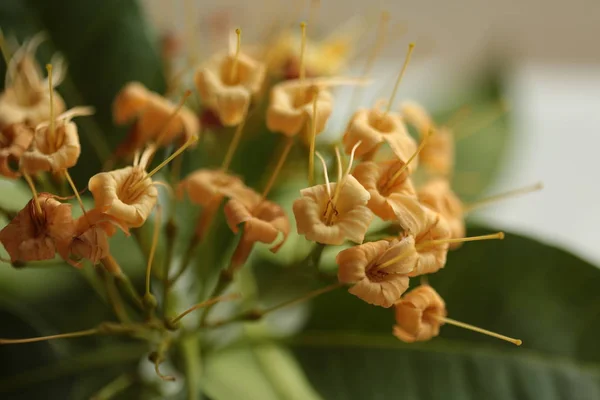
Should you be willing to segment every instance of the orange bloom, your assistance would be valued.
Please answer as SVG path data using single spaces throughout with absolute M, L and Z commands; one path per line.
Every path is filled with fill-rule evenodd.
M 436 272 L 445 266 L 447 254 L 449 246 L 447 243 L 436 244 L 435 241 L 447 239 L 451 238 L 451 233 L 448 224 L 443 216 L 431 210 L 424 208 L 425 212 L 425 218 L 420 223 L 419 228 L 415 234 L 415 244 L 419 258 L 418 262 L 414 270 L 409 274 L 412 277 Z
M 348 291 L 370 304 L 386 307 L 390 307 L 399 300 L 410 284 L 408 274 L 413 270 L 418 258 L 414 245 L 414 239 L 410 236 L 400 240 L 370 242 L 341 251 L 335 259 L 339 267 L 338 272 L 338 279 L 341 283 L 354 284 Z
M 419 221 L 424 218 L 424 213 L 419 203 L 407 168 L 396 178 L 392 180 L 401 167 L 405 166 L 403 161 L 393 160 L 382 162 L 363 162 L 355 168 L 353 175 L 357 180 L 371 194 L 368 206 L 377 216 L 386 221 L 397 221 L 404 230 L 415 233 Z
M 116 124 L 124 124 L 136 119 L 136 123 L 123 143 L 120 151 L 127 152 L 139 149 L 148 143 L 154 141 L 159 147 L 170 143 L 182 136 L 181 142 L 185 142 L 194 136 L 198 136 L 200 129 L 199 121 L 196 115 L 188 108 L 184 106 L 177 112 L 177 106 L 165 98 L 154 92 L 150 91 L 138 82 L 130 82 L 118 94 L 113 104 L 113 116 Z
M 357 243 L 362 243 L 365 234 L 373 218 L 373 214 L 366 205 L 370 198 L 370 194 L 353 176 L 349 175 L 343 180 L 339 195 L 334 203 L 331 194 L 336 192 L 337 182 L 330 185 L 319 185 L 301 190 L 301 198 L 296 200 L 293 205 L 293 210 L 296 220 L 298 233 L 304 235 L 309 240 L 324 244 L 341 245 L 347 239 Z
M 0 174 L 9 178 L 17 178 L 21 175 L 10 167 L 10 162 L 19 163 L 22 155 L 29 147 L 33 139 L 33 131 L 24 124 L 13 124 L 0 132 Z
M 319 82 L 318 80 L 293 80 L 277 84 L 271 90 L 269 106 L 267 110 L 267 125 L 268 129 L 274 132 L 279 132 L 287 136 L 295 136 L 308 124 L 312 124 L 313 116 L 313 103 L 317 95 L 316 106 L 316 116 L 315 121 L 317 134 L 321 133 L 324 129 L 327 121 L 333 110 L 333 95 L 326 89 L 315 90 Z
M 448 224 L 450 229 L 452 238 L 461 238 L 465 236 L 466 232 L 464 217 L 463 204 L 451 189 L 448 179 L 433 179 L 418 190 L 418 198 L 421 203 L 442 215 Z M 455 248 L 460 246 L 460 243 L 454 243 L 449 246 Z
M 216 201 L 220 201 L 224 197 L 230 198 L 247 194 L 248 189 L 240 178 L 229 174 L 221 170 L 200 169 L 187 176 L 184 180 L 180 182 L 177 189 L 177 193 L 180 198 L 186 193 L 192 203 L 206 207 L 212 204 Z
M 50 133 L 50 124 L 46 122 L 38 125 L 34 137 L 32 149 L 21 156 L 21 167 L 26 173 L 33 174 L 42 171 L 46 171 L 59 172 L 75 166 L 81 152 L 81 148 L 76 125 L 70 121 L 72 117 L 79 116 L 90 115 L 94 110 L 81 107 L 72 109 L 57 117 L 54 132 Z
M 222 124 L 226 126 L 233 126 L 241 123 L 248 110 L 253 97 L 260 91 L 265 78 L 266 69 L 264 64 L 257 61 L 244 54 L 239 54 L 236 63 L 234 55 L 221 53 L 214 56 L 198 69 L 195 75 L 195 82 L 204 105 L 209 108 L 217 114 Z
M 453 133 L 447 127 L 437 127 L 424 108 L 417 104 L 408 102 L 402 105 L 402 114 L 406 121 L 417 129 L 422 139 L 432 131 L 434 132 L 429 137 L 427 143 L 420 153 L 420 160 L 422 164 L 428 172 L 445 176 L 449 176 L 453 171 L 455 159 L 455 142 Z
M 50 119 L 50 102 L 51 96 L 48 81 L 44 79 L 40 68 L 35 59 L 35 53 L 39 45 L 43 40 L 43 35 L 36 35 L 25 43 L 15 52 L 8 65 L 4 92 L 0 96 L 0 131 L 13 124 L 26 124 L 32 127 Z M 61 59 L 54 60 L 53 81 L 54 88 L 60 84 L 65 75 L 66 69 Z M 64 102 L 58 93 L 52 92 L 53 98 L 54 111 L 57 115 L 65 110 Z
M 64 259 L 68 258 L 68 250 L 75 228 L 71 213 L 71 205 L 61 203 L 48 193 L 40 193 L 37 198 L 42 210 L 41 215 L 37 213 L 36 207 L 33 199 L 23 208 L 11 222 L 0 231 L 0 241 L 10 256 L 12 262 L 23 262 L 53 259 L 57 251 Z
M 417 341 L 426 341 L 438 335 L 440 327 L 444 322 L 439 319 L 447 316 L 445 304 L 443 300 L 435 290 L 430 285 L 421 285 L 404 295 L 400 301 L 395 306 L 395 312 L 396 324 L 393 329 L 394 335 L 399 339 L 405 342 L 411 343 Z
M 360 141 L 361 145 L 356 149 L 356 156 L 360 157 L 376 149 L 378 145 L 387 142 L 400 161 L 406 162 L 412 154 L 416 152 L 417 146 L 415 141 L 409 134 L 400 116 L 393 112 L 384 113 L 377 108 L 367 109 L 362 108 L 355 112 L 347 127 L 343 137 L 343 143 L 345 148 L 345 152 L 349 153 L 354 146 Z M 417 166 L 416 159 L 408 167 L 411 173 Z

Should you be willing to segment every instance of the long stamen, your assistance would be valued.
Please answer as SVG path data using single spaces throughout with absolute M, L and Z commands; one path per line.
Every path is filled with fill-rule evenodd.
M 420 250 L 427 247 L 440 245 L 441 244 L 447 244 L 469 242 L 473 241 L 492 240 L 496 239 L 503 240 L 505 236 L 503 232 L 497 232 L 499 233 L 471 237 L 459 238 L 444 239 L 425 241 L 418 244 L 414 247 L 418 250 Z
M 286 139 L 285 146 L 280 157 L 276 166 L 262 194 L 262 199 L 266 198 L 273 186 L 285 162 L 293 144 L 294 144 L 294 137 L 290 137 Z
M 453 325 L 480 333 L 506 341 L 514 344 L 518 346 L 522 345 L 522 340 L 513 338 L 500 334 L 484 329 L 468 324 L 458 321 L 449 318 L 437 316 L 431 316 L 441 322 Z
M 80 207 L 85 217 L 87 218 L 87 214 L 82 200 L 76 186 L 71 177 L 68 171 L 69 170 L 64 169 L 64 174 L 73 192 L 76 197 Z
M 159 236 L 162 216 L 161 208 L 157 207 L 154 225 L 152 241 L 146 269 L 145 289 L 145 296 L 150 296 L 151 294 L 150 289 L 151 273 L 158 241 Z
M 164 125 L 163 125 L 157 138 L 155 141 L 158 147 L 161 144 L 162 140 L 168 131 L 169 126 L 179 113 L 185 104 L 186 100 L 191 96 L 192 92 L 191 90 L 186 90 L 183 95 L 180 101 L 175 109 L 168 118 Z
M 319 89 L 315 85 L 308 90 L 313 90 L 313 101 L 311 127 L 310 147 L 309 152 L 309 165 L 308 176 L 309 186 L 314 186 L 314 158 L 316 138 L 317 122 L 316 124 L 317 114 L 317 105 Z
M 426 136 L 422 139 L 420 144 L 416 151 L 409 158 L 388 181 L 386 186 L 393 184 L 394 181 L 400 177 L 402 173 L 406 170 L 411 162 L 418 156 L 425 146 L 427 142 L 432 134 L 431 129 Z
M 324 159 L 321 154 L 317 151 L 316 150 L 315 154 L 320 160 L 321 161 L 323 170 L 326 188 L 328 195 L 330 201 L 331 199 L 331 191 L 329 178 L 328 176 L 327 165 Z
M 466 213 L 487 205 L 513 197 L 538 191 L 543 189 L 543 184 L 540 182 L 536 183 L 536 184 L 529 186 L 509 191 L 483 199 L 467 205 L 463 207 L 463 211 Z
M 43 213 L 41 207 L 40 202 L 39 204 L 38 194 L 34 184 L 31 178 L 28 173 L 23 171 L 23 176 L 29 186 L 33 196 L 33 199 L 37 214 L 41 217 Z
M 356 149 L 362 144 L 362 141 L 358 141 L 352 149 L 347 169 L 345 174 L 341 174 L 342 169 L 341 158 L 339 151 L 337 147 L 335 148 L 336 152 L 336 157 L 338 161 L 338 179 L 333 197 L 329 203 L 326 209 L 325 214 L 326 223 L 329 224 L 331 223 L 336 208 L 335 206 L 337 202 L 343 186 L 345 183 L 346 178 L 350 173 L 352 166 L 355 154 Z
M 56 149 L 57 145 L 55 135 L 55 128 L 54 105 L 53 75 L 52 70 L 53 68 L 51 64 L 47 64 L 46 67 L 48 75 L 49 92 L 50 100 L 50 124 L 48 134 L 48 143 L 50 144 L 50 148 L 53 153 Z
M 337 166 L 337 182 L 341 182 L 343 178 L 343 170 L 341 154 L 338 146 L 334 148 Z
M 235 55 L 233 60 L 229 78 L 230 78 L 230 84 L 234 85 L 236 82 L 238 78 L 238 72 L 239 56 L 241 48 L 241 29 L 237 28 L 235 31 L 237 38 Z
M 408 257 L 412 254 L 410 250 L 411 249 L 406 249 L 406 250 L 400 253 L 400 254 L 393 258 L 383 263 L 372 268 L 372 272 L 376 272 L 386 268 Z
M 191 138 L 187 140 L 185 144 L 184 144 L 177 150 L 166 159 L 162 162 L 149 173 L 148 172 L 147 178 L 150 178 L 171 161 L 176 157 L 178 156 L 190 146 L 195 143 L 198 139 L 196 136 L 192 136 Z
M 228 169 L 238 146 L 242 136 L 243 131 L 247 118 L 248 113 L 246 112 L 242 120 L 238 125 L 235 132 L 226 154 L 223 161 L 221 168 L 225 173 Z
M 306 37 L 306 25 L 308 25 L 304 22 L 300 22 L 301 34 L 301 46 L 300 57 L 299 74 L 299 78 L 301 81 L 305 79 L 305 59 Z
M 20 339 L 0 339 L 0 345 L 7 344 L 21 344 L 28 343 L 37 342 L 56 339 L 67 338 L 72 338 L 79 337 L 96 335 L 100 332 L 98 328 L 91 329 L 54 335 L 36 337 L 32 338 Z
M 330 285 L 323 288 L 312 291 L 301 296 L 295 299 L 290 300 L 266 309 L 267 310 L 262 311 L 261 315 L 273 312 L 282 308 L 291 306 L 306 301 L 344 286 L 344 283 L 335 283 Z
M 401 81 L 404 75 L 410 60 L 412 53 L 414 49 L 415 45 L 414 43 L 410 43 L 405 59 L 404 63 L 400 72 L 397 79 L 391 95 L 389 100 L 387 106 L 384 116 L 388 114 L 391 109 L 394 100 Z
M 229 301 L 237 299 L 242 296 L 238 293 L 235 293 L 216 297 L 203 302 L 197 304 L 189 308 L 170 321 L 174 324 L 181 320 L 185 316 L 198 309 L 213 305 L 219 302 L 225 301 Z

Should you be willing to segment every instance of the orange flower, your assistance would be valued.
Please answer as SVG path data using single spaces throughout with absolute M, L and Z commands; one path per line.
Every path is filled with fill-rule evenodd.
M 21 158 L 21 168 L 30 175 L 41 171 L 46 171 L 59 172 L 75 166 L 78 160 L 81 150 L 77 129 L 76 125 L 69 120 L 76 116 L 92 115 L 93 110 L 89 108 L 78 107 L 72 109 L 57 117 L 53 132 L 49 131 L 53 128 L 47 122 L 38 125 L 35 133 L 32 150 L 24 153 Z
M 428 285 L 421 285 L 404 295 L 400 301 L 395 306 L 395 312 L 396 324 L 393 329 L 394 335 L 399 339 L 405 342 L 411 343 L 417 341 L 425 341 L 431 339 L 439 334 L 440 325 L 444 323 L 442 319 L 446 317 L 447 313 L 444 301 L 434 289 Z
M 366 205 L 371 197 L 369 193 L 353 176 L 349 175 L 342 180 L 337 199 L 330 194 L 337 191 L 337 183 L 314 186 L 301 190 L 301 198 L 296 200 L 293 205 L 293 210 L 296 220 L 298 233 L 304 235 L 309 240 L 325 244 L 340 245 L 347 239 L 357 243 L 362 243 L 365 234 L 373 218 L 373 214 Z
M 308 124 L 312 124 L 313 116 L 313 104 L 316 95 L 316 114 L 315 121 L 317 134 L 321 133 L 324 129 L 327 121 L 333 110 L 333 96 L 327 89 L 323 88 L 316 89 L 319 85 L 320 80 L 296 80 L 288 81 L 275 85 L 271 90 L 269 106 L 267 110 L 267 125 L 268 129 L 274 132 L 279 132 L 287 136 L 295 136 Z
M 128 234 L 128 228 L 139 227 L 143 225 L 157 202 L 158 193 L 153 184 L 152 180 L 141 165 L 95 174 L 89 181 L 88 187 L 94 198 L 96 208 L 109 217 L 111 221 L 117 224 Z
M 26 42 L 15 52 L 8 65 L 6 79 L 5 90 L 0 96 L 0 131 L 13 124 L 28 124 L 31 128 L 51 118 L 50 107 L 51 94 L 48 81 L 43 78 L 40 67 L 35 59 L 35 53 L 39 45 L 44 39 L 44 35 L 38 34 Z M 58 86 L 62 81 L 66 72 L 62 59 L 54 59 L 53 82 L 53 87 Z M 65 109 L 64 101 L 54 90 L 52 94 L 55 114 L 62 113 Z
M 185 142 L 194 136 L 198 136 L 200 129 L 199 121 L 197 117 L 191 110 L 183 105 L 178 111 L 178 106 L 156 93 L 150 91 L 138 82 L 130 82 L 118 94 L 113 104 L 113 116 L 116 124 L 125 124 L 136 118 L 136 123 L 121 146 L 120 152 L 128 152 L 139 149 L 151 141 L 157 142 L 158 147 L 169 144 L 181 136 L 181 142 Z
M 398 114 L 392 112 L 384 113 L 376 107 L 371 109 L 366 109 L 362 108 L 355 112 L 347 127 L 343 137 L 343 143 L 347 154 L 360 140 L 361 144 L 356 151 L 356 156 L 360 157 L 374 150 L 382 143 L 387 142 L 400 161 L 406 162 L 412 154 L 416 152 L 417 146 L 415 141 L 409 134 L 401 118 Z M 417 167 L 417 163 L 415 159 L 408 167 L 411 173 Z
M 45 260 L 54 258 L 57 251 L 64 259 L 68 259 L 68 250 L 75 228 L 71 213 L 71 205 L 61 203 L 48 193 L 40 193 L 37 199 L 41 207 L 42 213 L 38 214 L 33 199 L 23 208 L 11 222 L 0 231 L 0 240 L 9 254 L 12 262 L 21 262 Z
M 439 240 L 442 241 L 451 237 L 451 233 L 448 224 L 443 216 L 429 209 L 424 208 L 425 214 L 425 218 L 420 221 L 419 229 L 415 233 L 415 244 L 419 258 L 418 262 L 414 270 L 408 275 L 412 277 L 426 274 L 433 273 L 444 267 L 449 246 L 448 243 L 435 243 Z
M 399 300 L 410 284 L 408 274 L 413 270 L 418 258 L 414 245 L 414 239 L 410 236 L 400 240 L 394 240 L 390 242 L 384 240 L 362 244 L 345 250 L 339 253 L 336 258 L 336 262 L 339 266 L 338 275 L 339 282 L 354 285 L 348 291 L 370 304 L 386 307 L 390 307 Z
M 217 114 L 222 124 L 226 126 L 233 126 L 241 123 L 248 110 L 253 97 L 260 91 L 265 78 L 266 69 L 264 64 L 257 61 L 242 53 L 237 55 L 220 53 L 214 56 L 198 69 L 195 75 L 195 83 L 204 104 Z
M 424 218 L 424 213 L 417 199 L 416 193 L 407 168 L 396 178 L 394 177 L 405 164 L 401 161 L 391 161 L 381 162 L 363 162 L 355 168 L 353 175 L 357 180 L 371 194 L 368 206 L 377 216 L 386 221 L 395 220 L 405 231 L 415 232 L 419 221 Z
M 418 197 L 420 202 L 443 216 L 448 224 L 450 229 L 452 238 L 461 238 L 465 236 L 466 232 L 464 217 L 463 204 L 451 189 L 448 180 L 439 178 L 430 181 L 418 190 Z M 459 247 L 461 243 L 454 243 L 449 246 L 455 248 Z
M 428 141 L 420 154 L 420 161 L 428 172 L 445 176 L 449 176 L 452 172 L 454 167 L 455 142 L 453 133 L 447 127 L 437 127 L 424 108 L 415 103 L 408 102 L 403 104 L 401 111 L 406 121 L 417 129 L 422 139 L 432 130 L 433 134 L 429 135 Z
M 110 236 L 102 225 L 98 224 L 91 227 L 78 236 L 74 237 L 70 245 L 70 253 L 80 259 L 87 259 L 94 265 L 98 264 L 102 259 L 110 255 L 110 251 L 108 237 Z M 69 259 L 68 262 L 74 266 L 79 267 L 80 263 Z M 112 227 L 110 224 L 106 226 Z
M 234 197 L 247 194 L 249 189 L 244 185 L 242 180 L 221 170 L 200 169 L 187 176 L 184 180 L 179 183 L 177 190 L 178 197 L 182 197 L 185 191 L 192 203 L 206 207 L 212 204 L 216 201 L 220 201 L 224 197 Z
M 13 124 L 3 130 L 0 134 L 0 174 L 9 178 L 17 178 L 21 175 L 10 167 L 10 162 L 19 163 L 22 155 L 29 147 L 33 139 L 33 130 L 23 124 Z

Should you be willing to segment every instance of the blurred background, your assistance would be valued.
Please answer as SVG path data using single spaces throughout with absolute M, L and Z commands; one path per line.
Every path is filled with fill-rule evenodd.
M 373 35 L 380 10 L 388 10 L 392 32 L 371 76 L 376 80 L 363 94 L 362 104 L 369 104 L 374 98 L 387 96 L 403 59 L 408 41 L 416 41 L 417 47 L 399 94 L 399 98 L 418 100 L 434 112 L 462 97 L 464 89 L 471 87 L 475 78 L 492 70 L 500 80 L 503 94 L 511 109 L 509 116 L 513 134 L 508 142 L 498 174 L 486 192 L 493 194 L 542 181 L 545 187 L 543 191 L 492 205 L 474 215 L 475 219 L 565 248 L 596 264 L 600 263 L 600 248 L 596 242 L 596 230 L 600 223 L 599 205 L 600 189 L 594 183 L 600 121 L 600 53 L 597 42 L 600 32 L 600 2 L 593 0 L 555 1 L 533 0 L 508 0 L 502 1 L 468 0 L 442 1 L 438 0 L 400 1 L 323 0 L 311 11 L 306 2 L 219 0 L 185 0 L 166 6 L 162 0 L 144 0 L 148 14 L 160 29 L 186 33 L 183 27 L 191 21 L 199 26 L 215 26 L 225 32 L 239 26 L 243 29 L 246 43 L 264 33 L 268 26 L 265 21 L 287 21 L 290 25 L 302 19 L 313 19 L 308 35 L 325 35 L 337 30 L 358 27 L 356 15 L 368 20 L 366 36 Z M 195 33 L 200 53 L 205 54 L 217 46 L 218 32 L 199 28 Z M 350 74 L 361 71 L 368 46 L 357 46 L 356 62 L 349 64 Z M 342 128 L 347 114 L 329 124 Z M 357 33 L 357 43 L 364 37 Z

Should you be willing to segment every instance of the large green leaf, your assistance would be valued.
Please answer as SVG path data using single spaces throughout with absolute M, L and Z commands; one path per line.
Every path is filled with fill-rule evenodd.
M 450 326 L 443 326 L 439 337 L 427 343 L 408 345 L 400 343 L 391 334 L 393 311 L 368 305 L 350 294 L 340 291 L 324 295 L 313 304 L 313 315 L 304 333 L 294 340 L 296 352 L 312 383 L 329 399 L 399 398 L 414 399 L 457 399 L 472 398 L 517 399 L 596 399 L 600 392 L 600 347 L 597 342 L 600 325 L 600 270 L 571 254 L 516 235 L 508 234 L 505 240 L 466 244 L 459 250 L 450 254 L 447 266 L 429 279 L 445 300 L 450 317 L 522 339 L 524 343 L 521 348 L 481 335 Z M 469 235 L 489 233 L 487 229 L 475 228 L 470 230 Z

